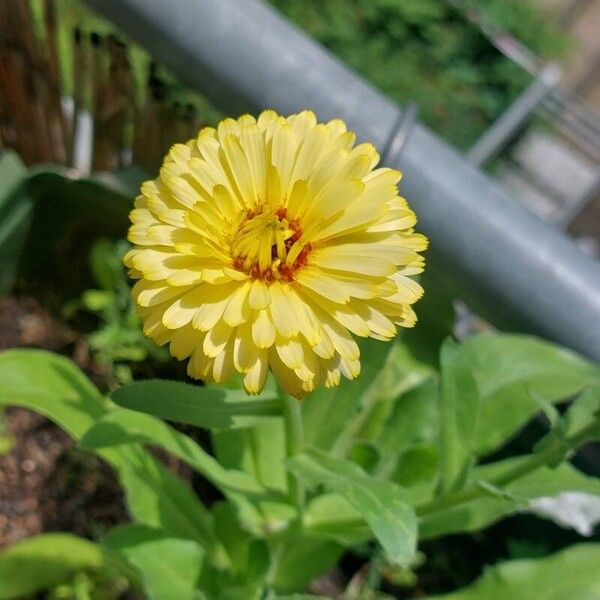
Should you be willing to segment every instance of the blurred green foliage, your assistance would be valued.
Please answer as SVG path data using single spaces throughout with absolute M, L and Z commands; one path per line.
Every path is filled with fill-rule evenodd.
M 76 312 L 81 309 L 95 315 L 98 320 L 97 327 L 87 336 L 87 341 L 97 361 L 108 369 L 110 374 L 122 383 L 131 381 L 132 377 L 128 363 L 140 362 L 150 358 L 159 363 L 168 360 L 169 355 L 165 348 L 160 348 L 149 338 L 144 335 L 131 295 L 127 275 L 122 259 L 129 247 L 125 240 L 112 240 L 100 237 L 92 246 L 89 258 L 90 270 L 97 288 L 85 290 L 80 299 L 69 302 L 64 306 L 63 312 L 67 318 L 73 317 Z
M 459 148 L 468 148 L 529 82 L 530 76 L 500 53 L 462 14 L 442 0 L 297 0 L 270 0 L 272 4 L 391 97 L 403 104 L 413 100 L 418 103 L 422 120 Z M 568 49 L 569 42 L 530 0 L 482 0 L 474 4 L 484 9 L 491 21 L 509 31 L 535 53 L 544 58 L 559 57 Z

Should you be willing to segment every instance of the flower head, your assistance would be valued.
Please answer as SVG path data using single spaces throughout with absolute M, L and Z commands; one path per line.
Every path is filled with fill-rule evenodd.
M 392 340 L 397 326 L 412 327 L 417 320 L 411 305 L 422 296 L 422 289 L 410 276 L 421 272 L 425 263 L 418 252 L 426 248 L 427 239 L 413 230 L 417 218 L 396 189 L 402 173 L 388 168 L 375 168 L 380 157 L 371 143 L 354 146 L 355 136 L 340 119 L 318 124 L 312 111 L 284 118 L 269 110 L 256 119 L 247 115 L 222 121 L 217 128 L 203 128 L 196 139 L 172 147 L 156 179 L 144 183 L 131 214 L 130 241 L 135 245 L 125 258 L 132 277 L 139 280 L 132 289 L 146 333 L 160 344 L 170 343 L 170 352 L 179 359 L 189 358 L 188 374 L 201 380 L 222 382 L 235 372 L 242 373 L 246 392 L 254 394 L 262 391 L 269 367 L 287 392 L 299 398 L 320 385 L 337 386 L 342 375 L 352 380 L 360 373 L 359 348 L 352 335 Z

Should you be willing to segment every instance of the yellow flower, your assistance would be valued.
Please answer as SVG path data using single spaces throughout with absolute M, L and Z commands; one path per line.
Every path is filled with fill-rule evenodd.
M 146 333 L 159 344 L 170 343 L 171 354 L 179 359 L 189 358 L 188 375 L 207 381 L 223 382 L 236 371 L 243 374 L 245 390 L 252 395 L 263 390 L 269 367 L 287 392 L 299 398 L 321 385 L 338 386 L 341 374 L 352 380 L 360 373 L 359 348 L 352 335 L 388 340 L 395 336 L 397 326 L 412 327 L 417 320 L 411 305 L 423 295 L 420 285 L 408 277 L 423 271 L 424 261 L 418 253 L 427 247 L 427 238 L 414 232 L 416 217 L 396 188 L 402 173 L 388 168 L 375 168 L 380 157 L 371 143 L 354 146 L 355 136 L 340 119 L 318 125 L 314 113 L 307 111 L 285 118 L 268 109 L 256 119 L 248 115 L 222 121 L 217 128 L 203 128 L 196 139 L 172 147 L 156 179 L 144 183 L 131 214 L 130 241 L 135 245 L 124 260 L 136 282 L 133 292 Z

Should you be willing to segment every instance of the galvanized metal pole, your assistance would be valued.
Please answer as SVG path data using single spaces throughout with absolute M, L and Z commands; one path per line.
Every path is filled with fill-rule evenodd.
M 554 64 L 549 64 L 539 75 L 477 141 L 469 151 L 466 157 L 475 165 L 482 166 L 499 154 L 504 147 L 516 134 L 522 127 L 535 109 L 558 82 L 560 78 L 560 68 Z
M 535 332 L 573 348 L 600 361 L 600 264 L 582 254 L 567 238 L 528 213 L 489 178 L 424 127 L 417 125 L 403 148 L 398 166 L 406 173 L 402 189 L 419 215 L 419 228 L 431 238 L 428 260 L 436 265 L 459 296 L 496 325 Z M 387 148 L 401 119 L 398 107 L 269 7 L 256 0 L 89 0 L 88 3 L 151 51 L 156 58 L 174 70 L 184 83 L 202 91 L 232 112 L 272 107 L 285 114 L 307 107 L 313 108 L 322 120 L 340 116 L 365 140 L 370 140 L 380 148 Z

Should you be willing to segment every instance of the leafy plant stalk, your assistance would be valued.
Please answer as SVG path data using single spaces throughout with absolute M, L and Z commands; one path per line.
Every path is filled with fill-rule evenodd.
M 551 444 L 542 450 L 529 456 L 513 468 L 487 483 L 500 488 L 507 485 L 536 470 L 551 463 L 557 454 L 557 444 Z M 462 491 L 447 494 L 429 502 L 416 506 L 415 511 L 418 516 L 424 516 L 462 504 L 478 498 L 487 494 L 486 490 L 476 482 Z M 597 430 L 598 426 L 597 422 L 593 422 L 574 435 L 567 437 L 564 444 L 572 451 L 589 439 L 590 434 Z
M 286 439 L 286 452 L 288 457 L 296 456 L 302 452 L 304 444 L 303 422 L 301 405 L 299 401 L 280 390 L 280 395 L 282 406 Z M 302 516 L 305 499 L 305 492 L 302 484 L 295 474 L 288 470 L 287 480 L 290 499 L 298 511 L 300 518 Z

